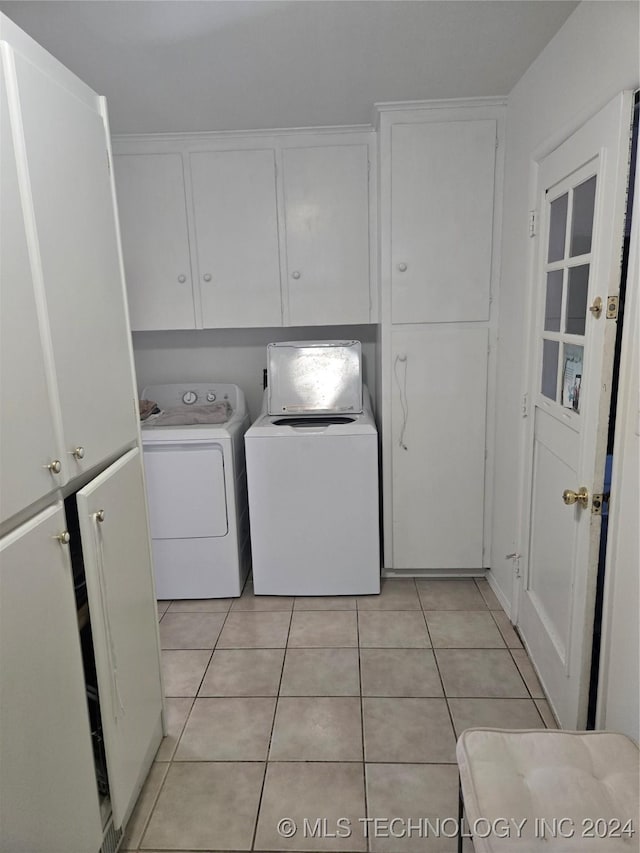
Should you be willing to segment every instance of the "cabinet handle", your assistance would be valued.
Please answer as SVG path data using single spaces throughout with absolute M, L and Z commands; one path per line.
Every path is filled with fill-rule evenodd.
M 301 275 L 301 273 L 297 270 L 292 272 L 292 278 L 296 280 L 300 279 Z
M 59 474 L 61 471 L 61 463 L 59 460 L 55 459 L 48 464 L 42 467 L 47 468 L 51 473 L 55 474 Z
M 94 513 L 95 520 L 100 523 L 104 522 L 105 516 L 105 511 L 102 509 Z
M 203 280 L 206 282 L 210 282 L 212 278 L 211 274 L 207 273 L 203 275 Z
M 407 264 L 403 262 L 397 264 L 397 270 L 401 272 L 405 272 L 407 269 Z
M 84 448 L 81 445 L 73 449 L 70 453 L 76 460 L 81 460 L 84 458 L 85 452 Z
M 179 283 L 185 283 L 186 281 L 186 275 L 182 274 L 180 274 L 177 279 Z
M 60 544 L 65 545 L 69 544 L 71 538 L 69 532 L 65 530 L 54 537 Z

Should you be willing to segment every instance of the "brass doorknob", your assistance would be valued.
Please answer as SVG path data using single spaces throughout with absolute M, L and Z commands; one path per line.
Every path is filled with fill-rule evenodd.
M 562 497 L 563 500 L 566 505 L 572 505 L 579 502 L 581 506 L 586 508 L 588 506 L 589 494 L 588 489 L 584 486 L 579 488 L 577 492 L 573 490 L 569 489 L 564 490 Z

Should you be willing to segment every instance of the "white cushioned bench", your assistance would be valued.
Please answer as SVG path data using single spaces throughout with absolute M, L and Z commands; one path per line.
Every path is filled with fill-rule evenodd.
M 459 738 L 456 751 L 466 818 L 464 827 L 472 834 L 475 853 L 631 853 L 640 850 L 640 828 L 639 753 L 637 744 L 625 735 L 601 731 L 576 732 L 549 730 L 512 730 L 477 728 L 464 731 Z

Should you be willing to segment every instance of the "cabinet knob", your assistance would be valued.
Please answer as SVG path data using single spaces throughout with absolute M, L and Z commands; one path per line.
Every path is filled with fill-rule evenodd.
M 206 282 L 210 282 L 212 278 L 211 274 L 207 273 L 203 275 L 203 280 Z
M 185 283 L 186 281 L 186 275 L 182 274 L 180 274 L 177 279 L 179 283 Z
M 105 510 L 101 509 L 94 513 L 95 520 L 100 523 L 104 522 L 105 516 Z
M 70 536 L 69 532 L 65 530 L 59 534 L 54 537 L 60 544 L 67 545 L 70 541 Z
M 59 474 L 61 471 L 61 463 L 59 460 L 55 459 L 48 464 L 43 467 L 47 468 L 52 474 Z
M 292 272 L 292 278 L 296 280 L 300 279 L 301 275 L 301 273 L 297 270 Z
M 84 448 L 81 445 L 73 449 L 70 453 L 76 460 L 81 460 L 84 458 L 85 452 Z
M 407 264 L 403 262 L 397 264 L 397 270 L 401 272 L 405 272 L 407 269 Z

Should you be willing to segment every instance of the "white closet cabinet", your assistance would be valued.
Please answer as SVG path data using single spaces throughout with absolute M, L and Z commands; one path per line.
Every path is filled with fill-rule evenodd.
M 194 152 L 189 157 L 196 238 L 197 260 L 203 328 L 269 326 L 282 326 L 276 187 L 275 153 L 273 149 Z
M 111 800 L 115 825 L 120 826 L 137 794 L 141 783 L 140 774 L 157 734 L 162 703 L 162 692 L 158 667 L 152 665 L 157 659 L 156 616 L 140 452 L 138 448 L 130 451 L 76 494 L 89 601 Z
M 64 441 L 64 462 L 69 480 L 96 465 L 137 438 L 137 415 L 132 390 L 129 345 L 125 306 L 121 295 L 121 276 L 104 119 L 97 110 L 73 95 L 58 80 L 15 51 L 15 80 L 21 115 L 26 166 L 28 172 L 39 269 L 48 318 L 48 328 Z
M 56 474 L 46 466 L 61 456 L 49 395 L 46 364 L 40 334 L 40 328 L 20 194 L 4 75 L 0 72 L 0 173 L 2 177 L 2 188 L 0 194 L 0 255 L 2 267 L 2 283 L 0 289 L 0 470 L 2 474 L 2 486 L 0 490 L 0 522 L 4 521 L 52 490 L 60 483 L 62 472 Z
M 288 298 L 288 325 L 369 323 L 370 319 L 370 287 L 368 146 L 355 144 L 288 148 L 283 149 L 283 188 L 285 204 L 286 242 L 286 275 Z
M 195 318 L 190 251 L 188 234 L 183 159 L 180 153 L 123 154 L 115 159 L 115 176 L 120 215 L 120 222 L 131 326 L 133 330 L 166 329 L 195 329 Z
M 495 119 L 395 124 L 391 130 L 391 261 L 392 323 L 415 323 L 485 321 L 489 319 L 497 123 Z
M 0 208 L 2 230 L 0 452 L 2 484 L 0 559 L 0 850 L 15 853 L 98 853 L 105 838 L 106 849 L 115 849 L 122 824 L 132 809 L 162 736 L 162 704 L 157 627 L 128 323 L 120 259 L 105 108 L 101 99 L 0 13 L 0 48 L 2 60 Z M 87 613 L 80 594 L 84 569 L 91 595 L 89 616 L 96 662 L 101 669 L 100 697 L 109 746 L 106 767 L 95 761 L 91 734 L 99 729 L 94 708 L 87 624 L 80 631 L 74 577 L 83 620 Z M 86 511 L 80 549 L 74 504 Z M 98 534 L 95 520 L 94 498 L 106 512 Z M 113 814 L 109 813 L 105 787 L 107 775 Z
M 103 839 L 93 759 L 85 686 L 68 546 L 55 539 L 66 530 L 66 519 L 60 501 L 0 540 L 0 671 L 2 675 L 0 703 L 0 850 L 10 853 L 97 853 Z
M 494 259 L 499 235 L 505 104 L 498 99 L 482 99 L 379 105 L 379 129 L 382 315 L 381 344 L 383 509 L 386 570 L 419 574 L 479 573 L 485 569 L 491 508 L 493 435 L 492 400 L 495 393 L 494 366 L 496 318 L 493 308 L 497 287 Z
M 394 328 L 392 335 L 392 352 L 394 383 L 391 401 L 392 433 L 392 454 L 393 566 L 397 569 L 451 570 L 480 568 L 483 563 L 483 547 L 488 329 L 480 327 L 462 330 L 447 324 L 425 330 L 419 326 Z

